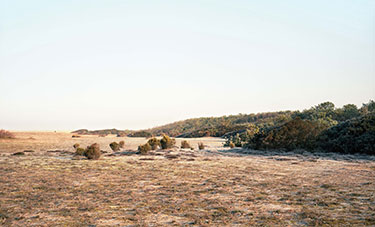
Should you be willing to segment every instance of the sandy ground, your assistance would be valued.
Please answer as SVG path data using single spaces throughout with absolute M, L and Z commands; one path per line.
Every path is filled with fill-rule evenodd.
M 0 225 L 7 226 L 275 226 L 375 226 L 375 157 L 346 155 L 320 155 L 305 153 L 262 152 L 237 149 L 230 150 L 222 148 L 222 140 L 209 138 L 188 140 L 195 147 L 200 140 L 209 146 L 204 151 L 184 149 L 159 150 L 148 155 L 135 155 L 124 151 L 134 149 L 146 140 L 141 138 L 125 138 L 86 136 L 79 138 L 72 138 L 70 133 L 20 133 L 15 140 L 0 140 Z M 100 143 L 102 149 L 108 151 L 98 161 L 82 160 L 73 160 L 73 143 L 79 143 L 85 146 L 94 142 Z M 112 153 L 108 145 L 110 142 L 124 140 L 127 145 L 122 152 Z M 20 156 L 15 156 L 10 154 L 29 149 L 36 151 Z M 47 152 L 51 150 L 61 150 L 58 152 Z

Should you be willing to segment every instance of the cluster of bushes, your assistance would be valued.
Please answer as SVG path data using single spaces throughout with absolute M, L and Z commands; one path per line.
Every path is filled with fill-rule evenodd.
M 6 130 L 1 129 L 0 132 L 0 139 L 11 139 L 15 138 L 14 134 Z
M 173 139 L 166 135 L 163 135 L 162 139 L 158 140 L 160 139 L 155 138 L 155 137 L 148 140 L 146 144 L 141 145 L 138 147 L 138 151 L 142 154 L 147 154 L 149 151 L 158 149 L 159 147 L 162 149 L 166 149 L 171 148 L 176 144 L 175 139 Z
M 100 158 L 101 154 L 101 152 L 99 144 L 95 143 L 85 148 L 87 149 L 81 148 L 79 144 L 74 144 L 73 146 L 76 150 L 76 155 L 86 156 L 88 159 L 93 160 L 97 160 Z

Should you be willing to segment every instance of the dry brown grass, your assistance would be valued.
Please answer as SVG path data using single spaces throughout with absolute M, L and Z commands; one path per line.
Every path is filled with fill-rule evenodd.
M 268 226 L 272 225 L 311 226 L 375 225 L 375 162 L 367 160 L 358 160 L 340 161 L 322 158 L 314 159 L 296 156 L 237 155 L 225 149 L 222 153 L 218 148 L 222 141 L 203 140 L 210 147 L 203 151 L 194 151 L 173 149 L 153 152 L 148 156 L 132 155 L 105 156 L 96 161 L 82 160 L 73 160 L 73 144 L 77 142 L 84 145 L 97 142 L 109 151 L 108 144 L 117 139 L 113 138 L 86 137 L 72 139 L 70 134 L 59 133 L 55 136 L 37 133 L 33 135 L 35 143 L 26 139 L 11 140 L 8 145 L 0 141 L 0 187 L 0 225 L 9 226 L 125 226 L 129 225 L 140 226 Z M 135 149 L 140 144 L 145 143 L 146 139 L 126 139 L 125 149 Z M 36 151 L 22 156 L 13 156 L 9 154 L 31 148 Z M 190 144 L 194 145 L 202 140 L 189 140 Z M 45 136 L 49 137 L 49 142 L 42 143 Z M 66 151 L 44 152 L 49 149 Z

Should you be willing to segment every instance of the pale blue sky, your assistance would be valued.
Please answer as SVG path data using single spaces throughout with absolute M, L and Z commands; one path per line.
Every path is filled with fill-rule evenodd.
M 182 1 L 68 0 L 60 1 L 44 0 L 2 0 L 0 5 L 0 128 L 12 130 L 69 130 L 81 128 L 97 129 L 104 128 L 136 129 L 147 128 L 192 117 L 211 116 L 269 111 L 305 109 L 324 101 L 332 101 L 338 106 L 349 103 L 360 105 L 375 97 L 375 0 L 358 0 L 270 1 L 218 1 Z

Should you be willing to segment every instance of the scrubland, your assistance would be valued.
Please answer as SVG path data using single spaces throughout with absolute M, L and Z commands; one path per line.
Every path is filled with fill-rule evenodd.
M 16 139 L 0 139 L 0 225 L 7 226 L 275 226 L 352 226 L 375 225 L 375 160 L 374 156 L 358 155 L 316 154 L 302 151 L 296 152 L 273 152 L 223 148 L 223 140 L 215 138 L 177 139 L 176 145 L 180 146 L 182 140 L 186 140 L 195 150 L 175 148 L 153 151 L 146 155 L 140 155 L 134 152 L 139 145 L 146 142 L 145 138 L 82 136 L 78 138 L 72 138 L 72 134 L 61 132 L 16 132 Z M 97 160 L 75 159 L 73 144 L 78 143 L 83 147 L 97 142 L 105 153 Z M 112 152 L 109 146 L 111 142 L 125 140 L 125 146 L 118 152 Z M 206 145 L 205 149 L 199 150 L 197 145 L 202 142 Z M 33 150 L 22 155 L 11 155 L 25 150 Z

